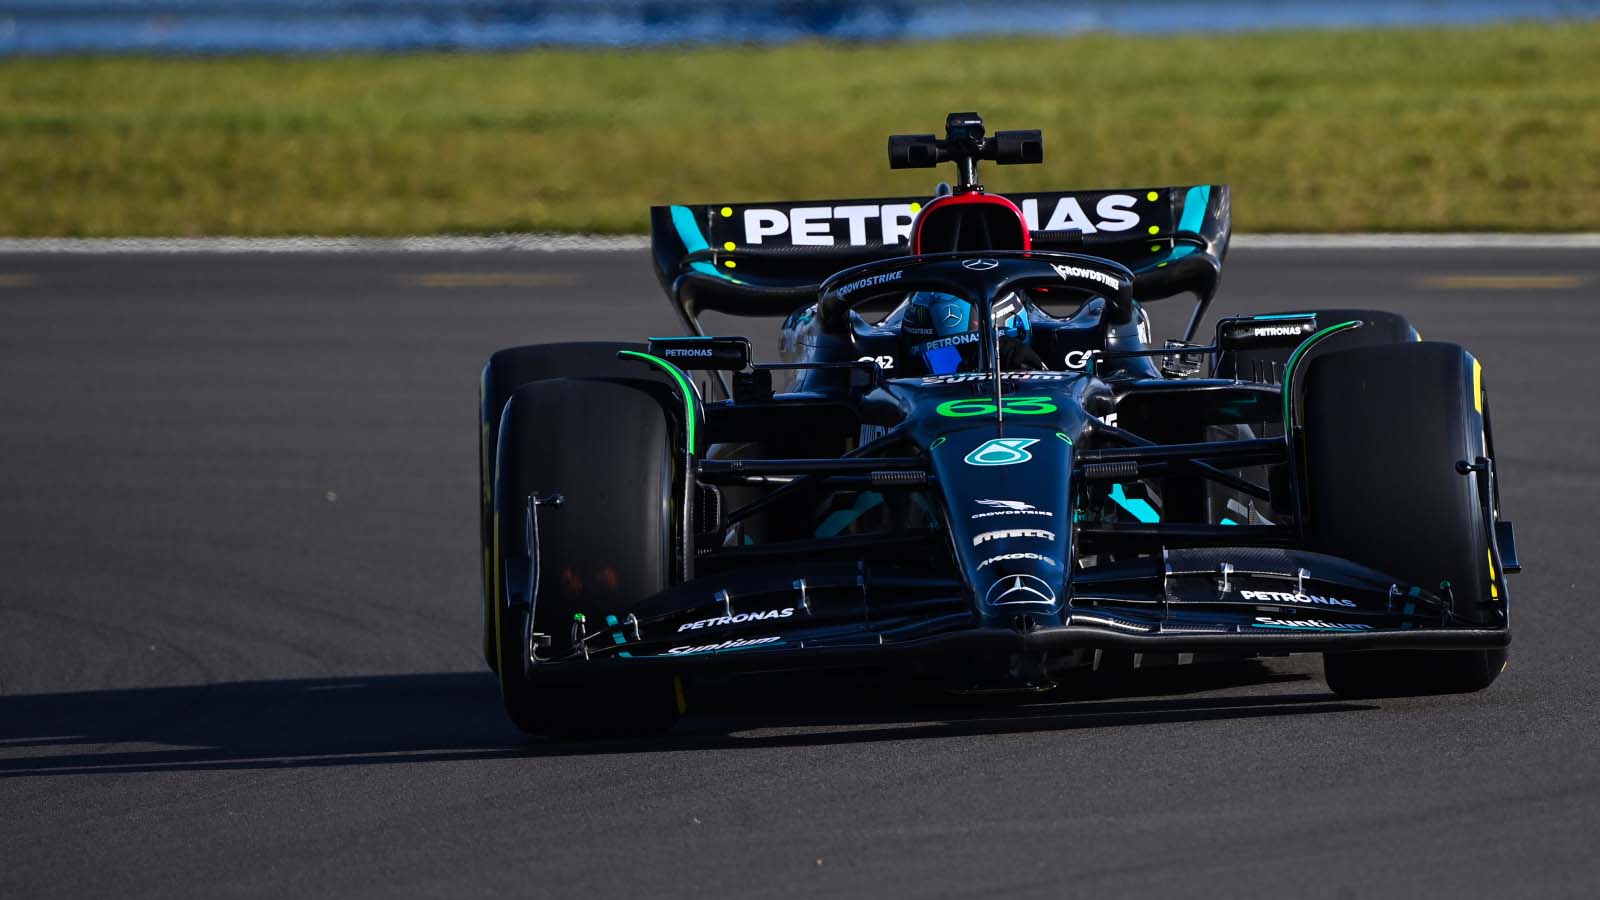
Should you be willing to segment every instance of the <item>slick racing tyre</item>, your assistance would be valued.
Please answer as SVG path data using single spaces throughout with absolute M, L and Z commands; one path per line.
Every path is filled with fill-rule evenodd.
M 1492 455 L 1479 364 L 1457 344 L 1428 342 L 1354 348 L 1327 354 L 1313 361 L 1305 378 L 1304 435 L 1310 549 L 1349 559 L 1431 590 L 1449 582 L 1453 625 L 1495 627 L 1504 624 L 1504 593 L 1492 566 L 1477 477 L 1457 472 L 1456 462 Z M 1328 687 L 1345 698 L 1474 692 L 1491 685 L 1506 663 L 1505 649 L 1461 651 L 1361 651 L 1323 654 Z
M 644 351 L 644 344 L 602 342 L 575 342 L 571 343 L 518 346 L 500 350 L 491 356 L 481 373 L 479 399 L 479 493 L 481 550 L 483 573 L 483 651 L 485 660 L 492 670 L 496 667 L 494 623 L 495 582 L 490 566 L 493 474 L 500 419 L 506 401 L 522 385 L 539 380 L 560 377 L 613 377 L 656 378 L 653 374 L 636 362 L 617 359 L 617 351 L 625 349 Z
M 492 517 L 493 561 L 505 602 L 497 602 L 496 666 L 505 707 L 512 720 L 528 733 L 566 736 L 646 734 L 668 730 L 680 714 L 679 690 L 671 675 L 651 674 L 602 680 L 583 673 L 583 659 L 557 664 L 573 675 L 560 685 L 530 678 L 526 664 L 531 632 L 550 636 L 550 645 L 539 650 L 543 657 L 566 657 L 575 650 L 573 628 L 577 615 L 585 616 L 584 630 L 604 632 L 604 647 L 611 645 L 606 616 L 624 619 L 640 601 L 668 587 L 672 569 L 674 439 L 664 408 L 667 391 L 647 380 L 552 379 L 518 388 L 505 405 L 498 431 Z M 531 496 L 549 500 L 559 495 L 561 501 L 529 507 Z M 537 516 L 535 538 L 528 516 Z M 520 599 L 532 596 L 531 623 L 529 606 Z

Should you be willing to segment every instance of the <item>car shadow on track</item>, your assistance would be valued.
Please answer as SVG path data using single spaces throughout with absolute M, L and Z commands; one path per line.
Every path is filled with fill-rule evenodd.
M 952 698 L 909 682 L 846 673 L 785 679 L 762 677 L 691 686 L 692 712 L 667 736 L 644 740 L 554 741 L 525 738 L 504 719 L 493 677 L 477 672 L 243 682 L 0 697 L 0 779 L 41 776 L 331 767 L 621 753 L 816 745 L 966 735 L 1037 732 L 1358 711 L 1372 707 L 1339 701 L 1313 681 L 1310 691 L 1260 692 L 1307 681 L 1307 676 L 1277 673 L 1257 662 L 1121 674 L 1074 682 L 1048 694 L 1013 697 Z
M 1128 671 L 1117 674 L 1070 673 L 1057 690 L 1036 694 L 953 695 L 915 682 L 839 673 L 792 678 L 754 677 L 705 686 L 690 695 L 693 715 L 684 719 L 669 737 L 658 739 L 662 748 L 800 746 L 972 735 L 1007 734 L 1360 711 L 1373 706 L 1340 701 L 1307 675 L 1276 672 L 1258 661 Z M 1260 691 L 1277 685 L 1312 688 L 1289 693 Z M 604 751 L 605 742 L 593 742 L 573 752 Z M 551 744 L 545 754 L 561 753 L 565 744 Z

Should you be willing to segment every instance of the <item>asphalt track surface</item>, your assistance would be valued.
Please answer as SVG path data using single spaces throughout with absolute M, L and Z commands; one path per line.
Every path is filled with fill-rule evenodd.
M 474 379 L 486 354 L 509 343 L 641 335 L 674 327 L 642 255 L 0 256 L 0 896 L 728 896 L 1592 897 L 1600 894 L 1599 565 L 1594 514 L 1600 507 L 1599 255 L 1592 251 L 1236 251 L 1218 308 L 1238 313 L 1321 305 L 1379 305 L 1408 313 L 1429 339 L 1462 341 L 1482 357 L 1494 410 L 1507 516 L 1516 522 L 1527 572 L 1513 580 L 1516 634 L 1511 669 L 1486 693 L 1457 697 L 1346 703 L 1326 693 L 1316 657 L 1153 671 L 1025 702 L 954 702 L 881 682 L 814 680 L 710 689 L 670 737 L 643 743 L 554 743 L 525 739 L 506 722 L 478 656 Z M 770 337 L 768 321 L 737 326 Z

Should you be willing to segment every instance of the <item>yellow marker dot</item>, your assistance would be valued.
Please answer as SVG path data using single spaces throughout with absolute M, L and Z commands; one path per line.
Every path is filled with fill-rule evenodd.
M 732 269 L 732 268 L 736 268 L 736 262 L 732 260 L 728 260 L 724 262 L 725 267 Z
M 730 252 L 736 250 L 736 245 L 733 241 L 729 241 L 724 244 L 724 249 Z
M 1151 253 L 1152 252 L 1159 252 L 1161 248 L 1159 244 L 1156 245 L 1150 245 L 1149 249 Z
M 1169 264 L 1166 262 L 1161 262 L 1163 263 L 1159 263 L 1157 267 L 1160 268 L 1166 267 Z
M 913 213 L 917 213 L 921 211 L 922 207 L 919 202 L 912 202 L 910 205 L 910 211 Z
M 724 206 L 720 211 L 721 216 L 725 218 L 732 216 L 733 212 L 731 207 Z
M 1157 200 L 1159 196 L 1156 191 L 1150 191 L 1147 195 L 1147 200 L 1152 202 Z
M 1159 226 L 1153 225 L 1148 228 L 1148 234 L 1153 236 L 1159 234 Z

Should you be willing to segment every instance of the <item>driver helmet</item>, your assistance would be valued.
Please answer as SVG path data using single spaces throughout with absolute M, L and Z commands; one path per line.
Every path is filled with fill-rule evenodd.
M 916 292 L 910 296 L 903 326 L 904 343 L 908 344 L 906 356 L 920 360 L 931 375 L 953 374 L 974 369 L 979 358 L 978 345 L 981 338 L 981 329 L 972 304 L 954 295 L 938 292 Z M 1026 304 L 1017 292 L 1008 292 L 994 302 L 994 318 L 1002 340 L 1029 342 L 1031 331 Z

